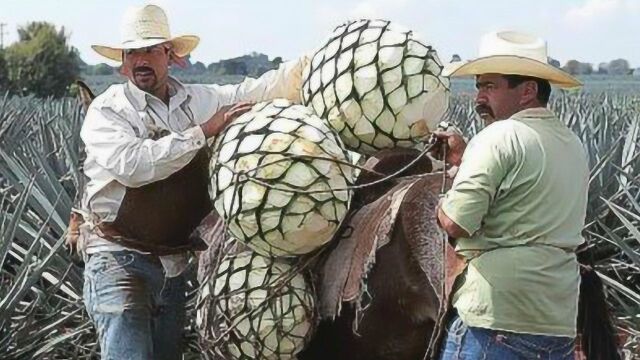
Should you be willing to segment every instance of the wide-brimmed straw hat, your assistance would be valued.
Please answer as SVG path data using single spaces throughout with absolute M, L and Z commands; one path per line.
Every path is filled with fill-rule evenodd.
M 92 48 L 101 55 L 107 58 L 118 62 L 122 61 L 122 51 L 125 49 L 137 49 L 151 46 L 166 42 L 170 42 L 177 57 L 183 57 L 189 54 L 199 44 L 199 37 L 194 35 L 185 35 L 174 37 L 171 36 L 168 20 L 165 11 L 157 5 L 144 5 L 146 6 L 133 7 L 128 9 L 123 17 L 121 28 L 121 44 L 112 46 L 100 45 L 92 45 Z
M 553 85 L 563 88 L 569 88 L 581 86 L 581 82 L 569 74 L 548 63 L 547 44 L 543 39 L 527 34 L 514 31 L 502 31 L 486 34 L 481 41 L 479 51 L 479 57 L 471 61 L 450 63 L 445 68 L 443 74 L 450 77 L 473 76 L 492 73 L 529 76 L 548 80 Z

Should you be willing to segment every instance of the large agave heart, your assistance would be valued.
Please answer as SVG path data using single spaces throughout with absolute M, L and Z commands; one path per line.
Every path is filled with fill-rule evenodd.
M 380 149 L 398 147 L 412 147 L 426 137 L 437 125 L 448 106 L 449 80 L 440 74 L 443 68 L 435 49 L 415 39 L 411 31 L 402 29 L 384 20 L 360 20 L 350 22 L 337 27 L 323 47 L 316 52 L 303 74 L 302 98 L 305 105 L 310 105 L 321 118 L 326 119 L 339 133 L 345 144 L 354 151 L 371 155 Z
M 287 100 L 276 100 L 272 102 L 258 104 L 249 112 L 235 120 L 219 138 L 214 147 L 214 156 L 212 162 L 212 185 L 215 208 L 224 218 L 232 235 L 260 254 L 268 256 L 292 256 L 309 253 L 329 241 L 346 215 L 351 195 L 345 188 L 353 182 L 353 169 L 346 165 L 348 156 L 339 138 L 324 121 L 314 115 L 310 109 L 301 105 L 291 105 Z
M 313 332 L 314 318 L 314 297 L 310 286 L 306 283 L 305 278 L 288 264 L 250 252 L 243 252 L 236 255 L 229 255 L 224 258 L 214 276 L 207 279 L 202 289 L 198 303 L 210 304 L 211 309 L 199 309 L 199 323 L 203 323 L 202 316 L 214 316 L 209 325 L 212 329 L 207 329 L 212 336 L 222 338 L 214 350 L 221 352 L 225 359 L 251 360 L 256 359 L 295 359 L 297 353 L 303 349 Z

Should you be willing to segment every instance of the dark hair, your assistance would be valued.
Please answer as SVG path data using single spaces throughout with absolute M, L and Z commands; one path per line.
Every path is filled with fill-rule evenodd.
M 509 88 L 513 88 L 527 81 L 533 81 L 537 83 L 538 92 L 537 93 L 537 98 L 544 106 L 548 103 L 550 96 L 551 90 L 550 81 L 534 77 L 519 75 L 502 75 L 507 80 Z

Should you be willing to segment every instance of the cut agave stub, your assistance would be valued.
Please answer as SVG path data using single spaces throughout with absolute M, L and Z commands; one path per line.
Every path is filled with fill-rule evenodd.
M 384 148 L 403 147 L 413 147 L 434 130 L 448 106 L 449 94 L 449 80 L 441 75 L 443 66 L 434 48 L 416 39 L 411 31 L 397 27 L 385 20 L 358 20 L 338 26 L 323 47 L 315 53 L 310 63 L 305 69 L 303 75 L 302 97 L 304 104 L 312 107 L 318 116 L 327 120 L 339 133 L 343 141 L 351 150 L 366 154 L 372 154 Z
M 249 112 L 236 119 L 219 137 L 214 146 L 214 155 L 212 161 L 212 186 L 215 208 L 224 218 L 230 233 L 258 253 L 267 256 L 294 256 L 308 253 L 330 241 L 346 214 L 352 194 L 346 188 L 353 183 L 353 169 L 349 165 L 348 154 L 339 138 L 326 122 L 314 115 L 312 110 L 302 105 L 293 105 L 284 99 L 258 104 Z
M 207 304 L 211 309 L 198 308 L 198 325 L 211 327 L 202 332 L 208 335 L 203 344 L 227 359 L 249 360 L 258 359 L 295 359 L 297 354 L 304 348 L 312 334 L 315 325 L 314 296 L 311 287 L 301 273 L 297 272 L 296 268 L 284 262 L 261 256 L 253 252 L 246 251 L 235 255 L 227 255 L 221 262 L 214 274 L 206 279 L 201 291 L 198 304 Z

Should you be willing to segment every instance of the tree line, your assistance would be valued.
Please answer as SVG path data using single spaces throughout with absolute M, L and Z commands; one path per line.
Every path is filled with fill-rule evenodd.
M 4 49 L 0 49 L 0 93 L 8 92 L 19 96 L 34 95 L 38 97 L 61 97 L 69 95 L 73 82 L 78 79 L 94 76 L 117 74 L 118 68 L 103 63 L 95 65 L 89 65 L 83 62 L 77 49 L 69 44 L 69 35 L 62 26 L 59 30 L 53 24 L 45 22 L 32 22 L 18 28 L 18 40 Z M 184 75 L 198 75 L 208 73 L 215 75 L 238 75 L 256 77 L 271 69 L 278 67 L 283 60 L 279 56 L 270 61 L 268 56 L 254 52 L 248 55 L 214 62 L 206 66 L 201 62 L 192 63 L 190 59 L 186 59 L 186 67 L 173 69 L 171 73 L 177 76 Z
M 622 75 L 640 75 L 640 68 L 636 69 L 632 68 L 626 59 L 617 59 L 606 62 L 600 63 L 596 69 L 593 64 L 586 62 L 581 62 L 577 60 L 568 60 L 564 66 L 556 59 L 549 57 L 548 59 L 548 63 L 573 75 L 592 75 L 592 74 L 621 76 Z M 462 61 L 459 55 L 454 54 L 450 62 L 455 62 Z
M 23 96 L 32 94 L 39 97 L 61 97 L 69 95 L 72 84 L 77 78 L 117 74 L 118 69 L 105 64 L 89 65 L 83 62 L 77 49 L 69 44 L 69 35 L 62 26 L 59 30 L 53 24 L 45 22 L 31 22 L 17 28 L 18 40 L 6 48 L 0 50 L 0 92 L 9 92 L 16 95 Z M 173 69 L 171 73 L 179 77 L 184 76 L 197 77 L 201 75 L 211 75 L 218 76 L 231 75 L 257 77 L 267 71 L 278 67 L 283 60 L 280 56 L 270 60 L 266 54 L 253 53 L 246 55 L 211 63 L 207 65 L 199 61 L 193 63 L 187 58 L 187 67 L 180 69 Z M 593 65 L 570 59 L 563 67 L 558 60 L 549 59 L 550 63 L 574 75 L 602 74 L 607 75 L 627 75 L 634 72 L 627 60 L 623 59 L 612 60 L 608 63 L 600 63 L 596 70 Z M 461 59 L 458 55 L 454 55 L 452 61 Z M 635 74 L 640 76 L 640 69 L 636 69 Z

